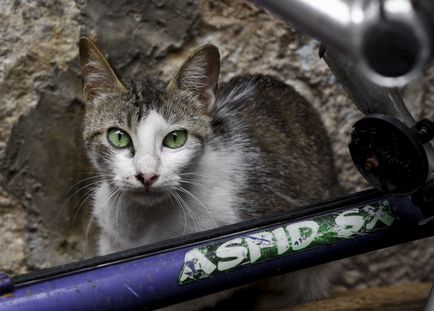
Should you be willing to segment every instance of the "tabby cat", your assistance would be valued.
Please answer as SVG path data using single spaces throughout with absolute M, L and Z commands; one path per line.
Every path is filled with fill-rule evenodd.
M 207 44 L 193 52 L 168 82 L 153 79 L 125 82 L 116 74 L 100 50 L 88 38 L 81 38 L 79 45 L 86 113 L 83 137 L 89 157 L 103 181 L 95 192 L 93 213 L 101 231 L 99 238 L 99 254 L 105 254 L 140 246 L 187 234 L 290 210 L 312 201 L 322 200 L 336 195 L 338 187 L 329 140 L 318 114 L 309 103 L 289 86 L 270 76 L 257 75 L 237 77 L 219 85 L 220 57 L 217 47 Z M 314 268 L 260 282 L 255 286 L 265 292 L 255 300 L 257 310 L 312 300 L 325 296 L 329 287 L 329 269 Z M 194 310 L 213 305 L 220 300 L 231 295 L 233 291 L 229 290 L 167 308 L 167 310 Z

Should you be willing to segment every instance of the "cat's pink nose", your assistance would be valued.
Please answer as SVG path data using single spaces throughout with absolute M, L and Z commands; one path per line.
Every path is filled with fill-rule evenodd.
M 154 173 L 148 174 L 140 173 L 135 176 L 139 182 L 140 181 L 144 186 L 148 187 L 155 183 L 159 177 L 159 175 L 153 174 Z

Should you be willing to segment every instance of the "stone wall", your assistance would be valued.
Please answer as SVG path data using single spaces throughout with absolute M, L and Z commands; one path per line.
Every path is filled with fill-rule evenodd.
M 194 48 L 207 42 L 212 42 L 220 48 L 222 60 L 221 79 L 226 80 L 236 75 L 250 73 L 272 74 L 294 86 L 319 110 L 332 140 L 340 181 L 348 193 L 368 187 L 353 166 L 346 147 L 352 125 L 361 115 L 354 107 L 323 61 L 318 58 L 318 43 L 286 26 L 248 1 L 215 1 L 209 0 L 187 1 L 165 0 L 148 1 L 24 0 L 0 1 L 0 109 L 0 159 L 2 166 L 0 177 L 0 248 L 0 269 L 15 274 L 60 264 L 92 255 L 92 239 L 94 228 L 89 218 L 88 188 L 82 189 L 92 179 L 79 183 L 92 173 L 83 152 L 80 135 L 84 110 L 81 96 L 77 42 L 82 33 L 95 40 L 123 76 L 138 79 L 147 75 L 167 79 Z M 344 269 L 337 283 L 342 287 L 360 287 L 410 281 L 431 281 L 434 267 L 428 264 L 434 249 L 427 239 L 341 261 Z M 426 77 L 412 84 L 406 91 L 407 103 L 416 117 L 434 117 L 434 68 L 426 71 Z

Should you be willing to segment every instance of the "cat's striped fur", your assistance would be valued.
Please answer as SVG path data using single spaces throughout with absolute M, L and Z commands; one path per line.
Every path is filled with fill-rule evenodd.
M 121 82 L 94 43 L 83 37 L 80 42 L 80 51 L 83 74 L 83 91 L 87 104 L 84 138 L 89 156 L 104 182 L 99 185 L 94 198 L 94 213 L 101 230 L 99 246 L 101 254 L 127 249 L 198 231 L 293 209 L 309 202 L 322 200 L 337 195 L 338 187 L 329 140 L 318 113 L 294 89 L 270 76 L 251 76 L 237 77 L 217 87 L 219 68 L 219 54 L 216 47 L 207 45 L 194 52 L 169 82 L 148 79 L 127 83 Z M 265 308 L 324 297 L 328 289 L 328 273 L 320 268 L 282 276 L 259 284 L 268 293 L 257 300 L 258 308 Z M 134 145 L 126 150 L 115 149 L 107 143 L 107 130 L 113 127 L 121 128 L 130 134 Z M 165 135 L 177 127 L 188 131 L 188 142 L 179 150 L 167 150 L 160 144 Z M 230 296 L 231 290 L 172 307 L 176 310 L 191 310 L 214 304 L 223 297 Z M 134 176 L 138 171 L 158 174 L 159 178 L 149 191 L 143 191 Z

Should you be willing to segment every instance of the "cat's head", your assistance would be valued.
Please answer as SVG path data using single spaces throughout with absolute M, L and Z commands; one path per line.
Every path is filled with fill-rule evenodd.
M 204 151 L 204 145 L 212 133 L 211 124 L 220 65 L 218 49 L 212 45 L 205 45 L 194 52 L 184 63 L 170 81 L 166 83 L 154 80 L 147 80 L 126 84 L 119 77 L 99 49 L 88 38 L 82 38 L 79 42 L 83 92 L 86 103 L 86 113 L 83 136 L 90 159 L 102 178 L 112 186 L 149 204 L 158 202 L 180 186 L 180 182 L 189 172 Z

